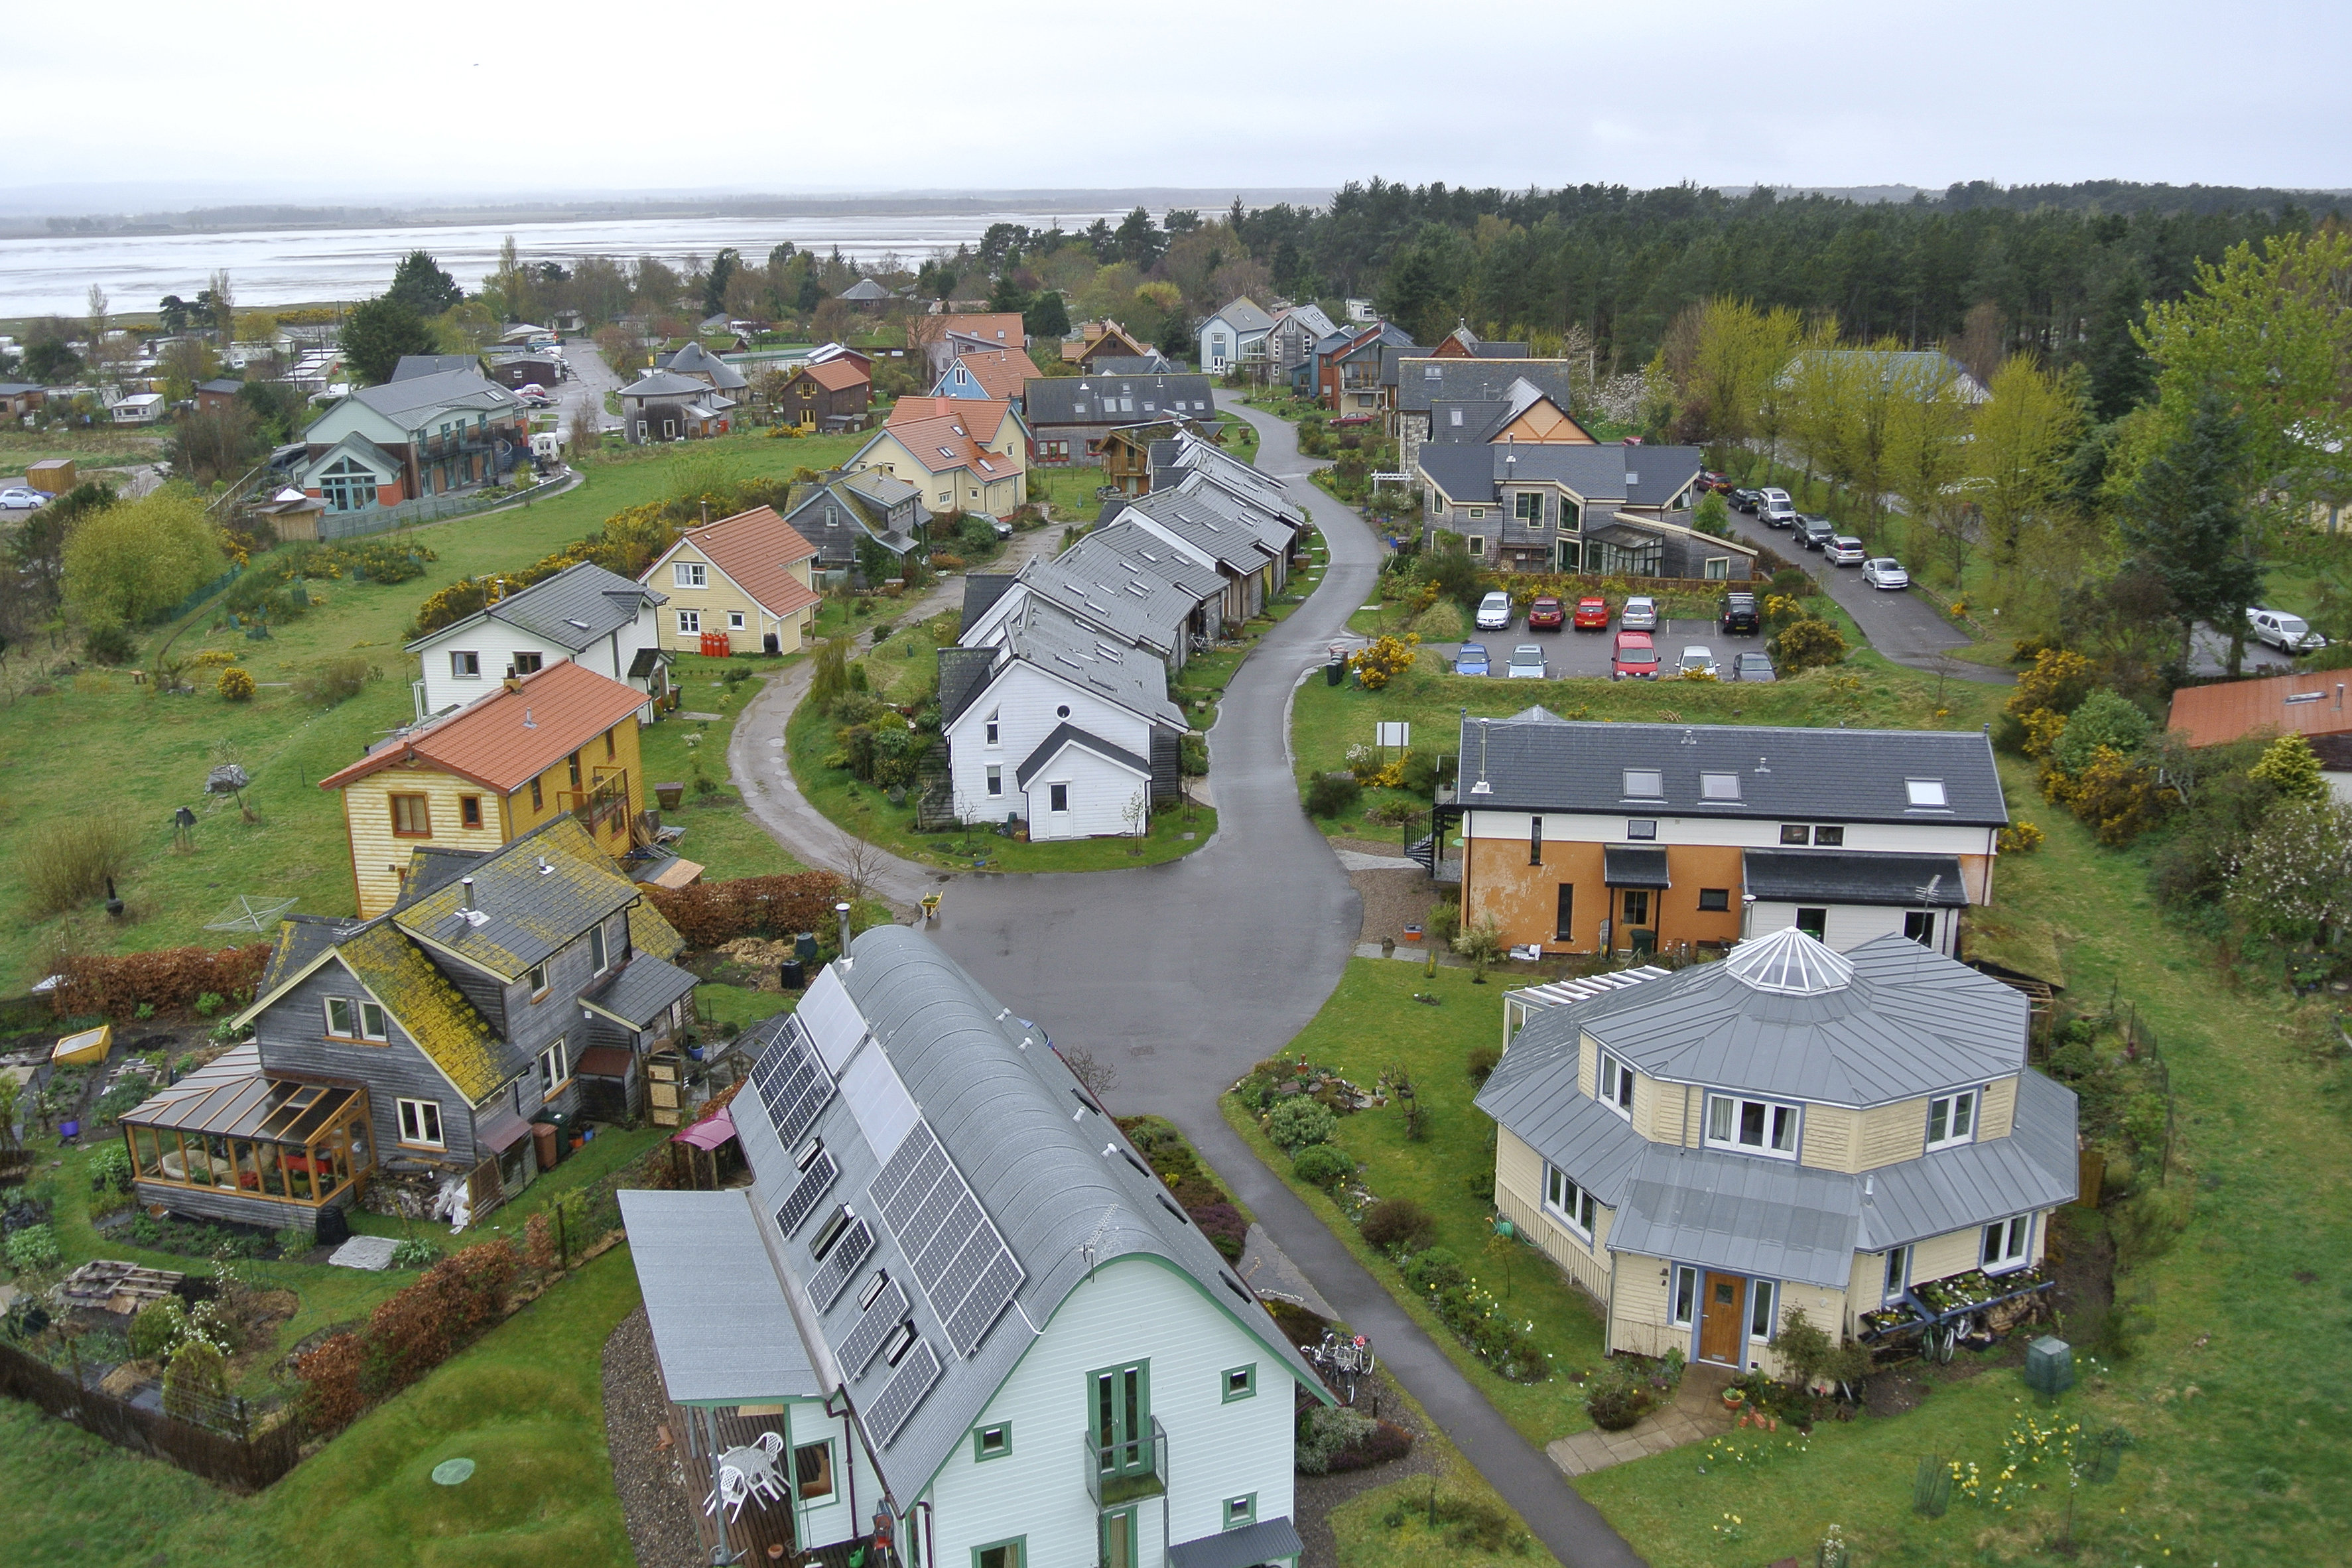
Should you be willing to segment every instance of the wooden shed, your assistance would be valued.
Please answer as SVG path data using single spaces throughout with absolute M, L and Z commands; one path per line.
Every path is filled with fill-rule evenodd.
M 68 458 L 39 460 L 27 466 L 26 479 L 32 489 L 52 496 L 61 495 L 74 489 L 78 482 L 75 460 Z

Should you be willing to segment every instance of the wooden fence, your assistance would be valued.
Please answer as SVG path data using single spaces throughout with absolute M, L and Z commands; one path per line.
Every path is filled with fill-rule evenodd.
M 240 1490 L 259 1490 L 275 1482 L 294 1467 L 300 1456 L 301 1435 L 299 1426 L 291 1421 L 242 1438 L 165 1416 L 77 1384 L 75 1379 L 12 1347 L 0 1343 L 0 1394 L 25 1400 L 119 1447 L 163 1460 L 211 1481 Z

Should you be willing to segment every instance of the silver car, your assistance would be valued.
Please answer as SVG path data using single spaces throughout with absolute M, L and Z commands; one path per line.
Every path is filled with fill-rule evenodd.
M 1703 645 L 1689 645 L 1683 648 L 1676 663 L 1676 675 L 1688 677 L 1701 674 L 1712 678 L 1719 678 L 1721 672 L 1710 648 Z
M 1619 621 L 1620 630 L 1635 630 L 1654 631 L 1658 625 L 1658 616 L 1654 598 L 1647 595 L 1636 595 L 1626 598 L 1620 614 Z
M 1504 630 L 1509 628 L 1513 616 L 1512 600 L 1507 593 L 1497 591 L 1485 595 L 1476 609 L 1474 623 L 1476 631 Z
M 1542 679 L 1548 678 L 1544 651 L 1538 645 L 1520 645 L 1514 648 L 1507 671 L 1507 679 Z

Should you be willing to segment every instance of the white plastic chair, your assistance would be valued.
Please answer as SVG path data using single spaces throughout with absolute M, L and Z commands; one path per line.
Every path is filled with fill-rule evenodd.
M 746 1476 L 733 1466 L 722 1466 L 719 1472 L 719 1488 L 706 1501 L 705 1513 L 715 1515 L 719 1506 L 724 1503 L 730 1522 L 737 1518 L 749 1495 L 750 1488 Z

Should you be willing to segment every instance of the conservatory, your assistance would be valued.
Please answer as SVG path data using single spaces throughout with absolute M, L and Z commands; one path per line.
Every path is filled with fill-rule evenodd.
M 357 1085 L 277 1079 L 261 1073 L 257 1047 L 247 1045 L 179 1080 L 123 1116 L 121 1124 L 134 1166 L 135 1191 L 142 1200 L 202 1217 L 283 1226 L 289 1205 L 309 1210 L 351 1203 L 372 1164 L 367 1091 Z

